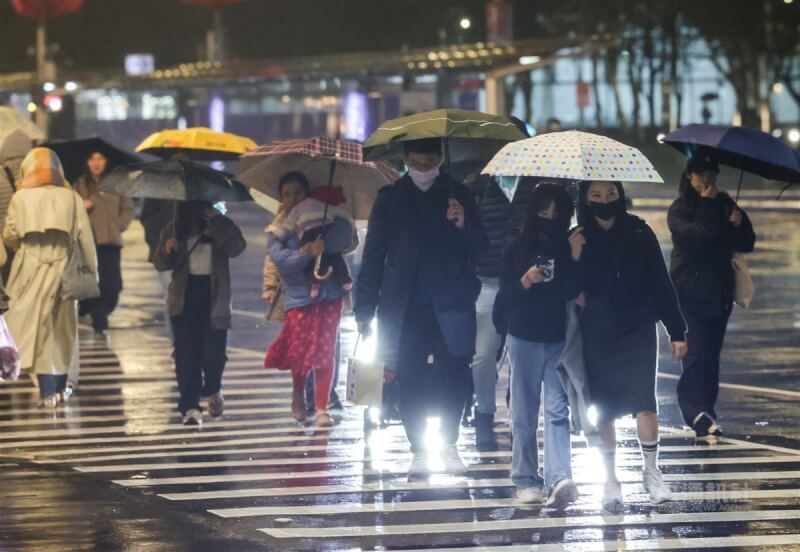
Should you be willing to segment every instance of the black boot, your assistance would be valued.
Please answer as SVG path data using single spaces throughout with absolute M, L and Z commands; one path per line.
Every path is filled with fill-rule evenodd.
M 499 449 L 494 430 L 494 414 L 488 414 L 477 412 L 475 418 L 476 447 L 478 451 L 482 452 L 495 451 Z

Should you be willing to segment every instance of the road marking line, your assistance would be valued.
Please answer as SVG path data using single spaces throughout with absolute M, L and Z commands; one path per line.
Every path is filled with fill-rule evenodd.
M 800 398 L 800 391 L 796 391 L 758 386 L 753 386 L 740 384 L 724 383 L 719 383 L 720 388 L 731 389 L 735 390 L 783 396 L 795 398 Z M 672 380 L 679 380 L 680 376 L 673 374 L 659 372 L 659 377 Z

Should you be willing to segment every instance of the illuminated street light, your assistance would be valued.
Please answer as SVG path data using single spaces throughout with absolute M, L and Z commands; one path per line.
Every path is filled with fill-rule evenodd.
M 37 111 L 37 105 L 33 102 L 29 102 L 27 106 L 27 108 L 28 112 L 33 113 Z
M 535 56 L 523 56 L 519 58 L 519 63 L 522 65 L 532 65 L 537 63 L 542 59 L 538 56 L 533 55 Z
M 467 30 L 471 28 L 472 24 L 471 20 L 467 17 L 462 17 L 459 23 L 460 27 L 464 30 Z
M 780 82 L 775 82 L 772 87 L 772 92 L 776 94 L 782 94 L 784 90 L 784 85 Z
M 54 83 L 50 82 L 46 82 L 43 86 L 43 90 L 46 92 L 51 92 L 55 90 L 56 89 L 56 85 Z
M 78 85 L 76 82 L 72 81 L 68 81 L 65 85 L 65 90 L 70 92 L 74 91 L 78 89 Z
M 797 145 L 800 141 L 800 130 L 796 128 L 790 129 L 787 136 L 789 140 L 793 145 Z

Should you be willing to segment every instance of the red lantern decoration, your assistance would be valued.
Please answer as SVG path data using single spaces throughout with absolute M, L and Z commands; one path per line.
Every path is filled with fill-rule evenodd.
M 12 6 L 16 13 L 21 16 L 31 18 L 41 22 L 72 13 L 81 9 L 84 0 L 11 0 Z
M 247 0 L 183 0 L 185 4 L 194 5 L 204 6 L 216 9 L 223 9 L 231 5 L 239 3 L 246 1 Z

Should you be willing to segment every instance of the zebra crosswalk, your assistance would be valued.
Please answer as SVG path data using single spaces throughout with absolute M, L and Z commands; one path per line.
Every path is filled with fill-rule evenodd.
M 28 380 L 0 387 L 0 457 L 28 460 L 43 468 L 65 468 L 128 493 L 154 493 L 163 504 L 195 516 L 199 512 L 262 544 L 265 550 L 468 550 L 512 552 L 535 550 L 627 550 L 800 548 L 800 450 L 726 438 L 713 445 L 696 445 L 684 430 L 667 428 L 662 432 L 661 465 L 675 496 L 672 502 L 652 507 L 641 486 L 640 459 L 634 426 L 623 422 L 619 428 L 618 468 L 626 504 L 625 515 L 610 518 L 599 509 L 603 478 L 598 455 L 576 436 L 573 440 L 573 470 L 581 497 L 577 503 L 562 513 L 538 507 L 517 507 L 509 474 L 510 452 L 507 427 L 498 426 L 502 447 L 498 452 L 482 453 L 474 450 L 472 429 L 463 428 L 460 450 L 469 468 L 465 477 L 436 474 L 423 481 L 407 481 L 406 472 L 410 457 L 401 428 L 394 424 L 365 435 L 360 410 L 348 409 L 338 415 L 339 423 L 331 429 L 297 425 L 289 414 L 290 380 L 285 374 L 263 370 L 261 351 L 232 347 L 224 381 L 226 412 L 220 420 L 207 420 L 202 429 L 182 426 L 173 406 L 177 396 L 167 340 L 141 331 L 128 341 L 84 341 L 82 349 L 82 382 L 78 396 L 54 411 L 35 407 L 35 390 Z

